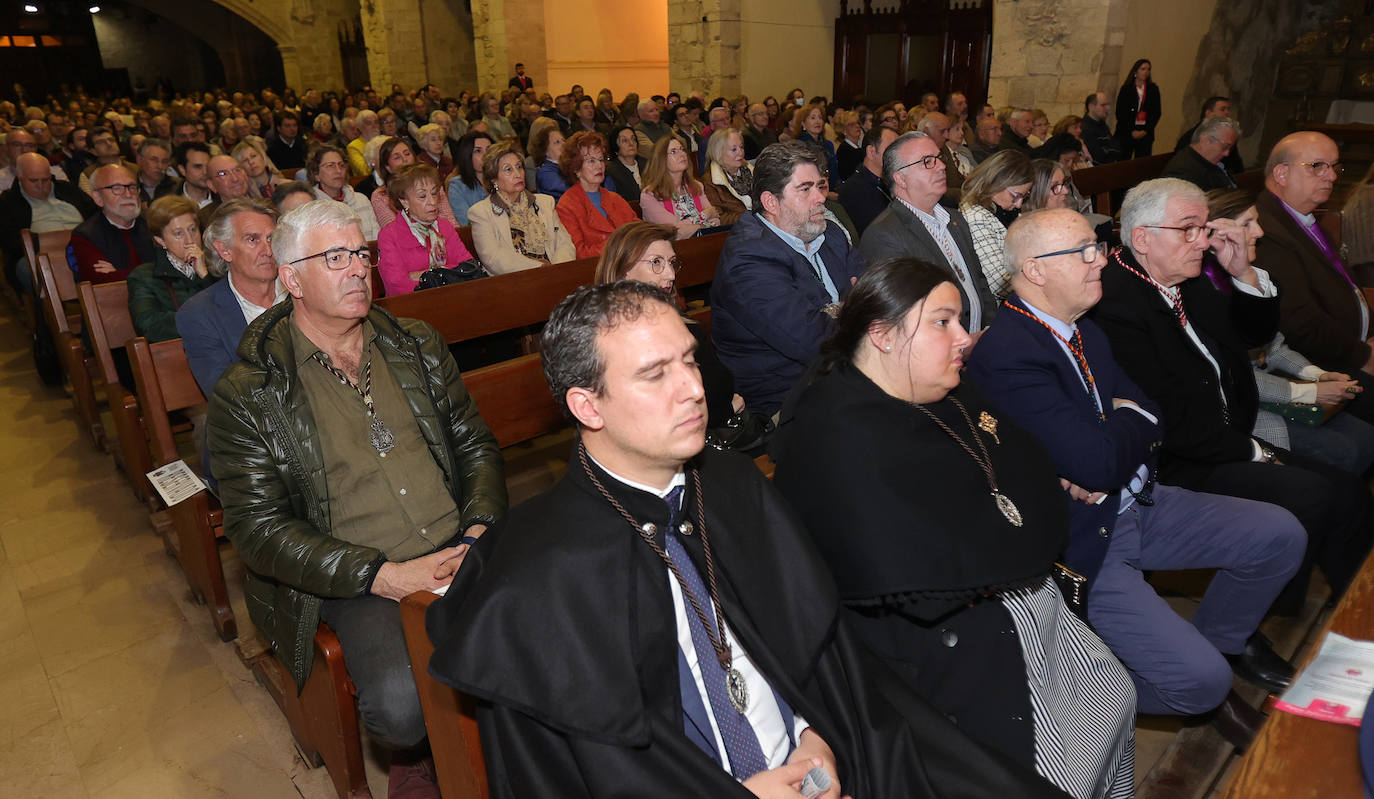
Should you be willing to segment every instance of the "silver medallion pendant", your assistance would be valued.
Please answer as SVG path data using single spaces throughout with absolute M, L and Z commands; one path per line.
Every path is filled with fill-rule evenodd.
M 369 435 L 369 443 L 380 453 L 386 453 L 392 450 L 396 444 L 394 436 L 379 419 L 373 416 L 371 420 Z
M 1000 511 L 1009 522 L 1017 527 L 1023 526 L 1023 518 L 1019 510 L 1012 500 L 1000 492 L 994 491 L 992 494 Z
M 749 699 L 747 686 L 743 677 L 737 669 L 732 667 L 726 670 L 727 689 L 732 706 L 742 715 L 746 714 Z

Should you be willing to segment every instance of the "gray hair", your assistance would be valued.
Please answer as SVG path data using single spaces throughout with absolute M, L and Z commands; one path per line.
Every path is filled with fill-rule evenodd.
M 385 135 L 380 133 L 369 140 L 368 140 L 363 149 L 363 157 L 369 168 L 376 169 L 378 159 L 380 154 L 380 150 L 385 143 L 395 137 Z
M 712 133 L 707 142 L 707 154 L 708 171 L 710 163 L 719 163 L 729 145 L 730 136 L 738 136 L 743 142 L 743 136 L 740 131 L 731 127 L 727 127 Z M 709 173 L 703 178 L 709 180 Z
M 544 374 L 555 403 L 569 420 L 574 418 L 567 406 L 566 393 L 570 388 L 584 388 L 601 395 L 605 390 L 605 365 L 597 346 L 597 336 L 623 322 L 633 322 L 657 305 L 677 311 L 670 295 L 653 285 L 633 280 L 623 280 L 613 283 L 582 287 L 572 293 L 555 308 L 541 334 L 541 351 Z
M 376 112 L 370 109 L 366 109 L 357 113 L 356 120 L 360 126 L 370 123 L 375 124 L 380 124 Z
M 902 166 L 900 162 L 902 157 L 900 152 L 905 145 L 921 139 L 930 139 L 929 135 L 920 131 L 912 131 L 901 135 L 888 146 L 883 155 L 883 181 L 890 188 L 892 184 L 894 174 Z
M 1194 144 L 1200 141 L 1204 135 L 1217 139 L 1221 129 L 1231 129 L 1239 140 L 1241 134 L 1241 128 L 1232 118 L 1221 116 L 1213 116 L 1205 119 L 1197 126 L 1190 140 Z
M 273 255 L 280 266 L 305 257 L 311 254 L 303 252 L 302 242 L 307 232 L 321 227 L 339 230 L 354 226 L 361 230 L 362 223 L 358 213 L 346 204 L 328 199 L 321 199 L 306 203 L 281 216 L 272 235 Z
M 1135 253 L 1132 242 L 1135 229 L 1159 225 L 1166 220 L 1168 201 L 1177 197 L 1206 205 L 1206 196 L 1194 183 L 1176 178 L 1160 178 L 1140 183 L 1127 193 L 1121 208 L 1121 238 L 1126 247 Z
M 148 137 L 140 145 L 137 152 L 138 157 L 145 156 L 148 150 L 153 147 L 157 147 L 162 149 L 170 156 L 173 150 L 170 144 L 165 140 L 158 138 Z
M 755 162 L 753 183 L 751 192 L 753 209 L 763 212 L 762 196 L 765 191 L 780 198 L 798 166 L 805 164 L 814 165 L 822 175 L 827 174 L 827 166 L 819 148 L 796 139 L 777 142 L 764 148 Z
M 234 234 L 233 218 L 244 213 L 254 213 L 267 216 L 276 221 L 279 215 L 277 210 L 263 200 L 249 197 L 241 197 L 225 201 L 217 208 L 202 234 L 202 246 L 206 259 L 207 272 L 218 277 L 224 277 L 230 265 L 222 259 L 215 247 L 215 243 L 223 243 L 230 247 Z

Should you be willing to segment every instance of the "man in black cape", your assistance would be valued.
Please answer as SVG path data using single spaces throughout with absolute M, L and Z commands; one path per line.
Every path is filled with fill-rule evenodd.
M 543 335 L 544 370 L 555 399 L 578 424 L 580 437 L 566 476 L 549 491 L 515 508 L 480 539 L 444 597 L 428 612 L 427 629 L 437 648 L 429 667 L 434 677 L 477 699 L 478 720 L 492 797 L 656 796 L 661 797 L 795 796 L 810 769 L 823 767 L 834 783 L 821 797 L 1034 797 L 1064 795 L 1033 773 L 980 747 L 872 660 L 840 620 L 835 585 L 796 517 L 765 478 L 743 457 L 704 449 L 705 404 L 691 336 L 668 296 L 647 284 L 624 282 L 578 290 L 553 313 Z

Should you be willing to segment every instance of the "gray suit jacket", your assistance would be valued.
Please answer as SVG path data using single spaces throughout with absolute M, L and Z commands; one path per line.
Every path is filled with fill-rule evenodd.
M 868 227 L 863 234 L 859 246 L 861 254 L 870 265 L 886 258 L 908 256 L 927 261 L 947 271 L 960 293 L 964 308 L 959 321 L 968 329 L 970 301 L 979 302 L 982 310 L 982 323 L 984 327 L 991 323 L 999 305 L 988 285 L 975 250 L 966 220 L 957 210 L 951 210 L 948 228 L 962 256 L 976 290 L 977 297 L 970 298 L 957 278 L 947 257 L 921 221 L 899 200 L 894 198 L 888 207 Z

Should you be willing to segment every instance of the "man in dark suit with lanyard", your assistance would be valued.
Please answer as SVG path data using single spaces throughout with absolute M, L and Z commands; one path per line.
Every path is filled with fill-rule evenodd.
M 1259 715 L 1230 690 L 1233 674 L 1273 692 L 1284 690 L 1293 671 L 1255 630 L 1269 606 L 1300 565 L 1307 536 L 1289 511 L 1263 502 L 1200 493 L 1156 482 L 1154 473 L 1162 435 L 1159 407 L 1117 366 L 1102 330 L 1082 316 L 1102 297 L 1101 274 L 1107 263 L 1107 250 L 1081 215 L 1066 209 L 1028 214 L 1011 226 L 1006 242 L 1014 292 L 970 358 L 968 374 L 1010 418 L 1036 435 L 1049 451 L 1062 481 L 1074 499 L 1065 565 L 1087 581 L 1081 590 L 1089 622 L 1133 675 L 1140 713 L 1201 714 L 1219 706 L 1213 722 L 1226 738 L 1243 748 L 1253 734 Z M 1182 618 L 1146 583 L 1141 570 L 1213 568 L 1220 569 L 1191 623 Z

